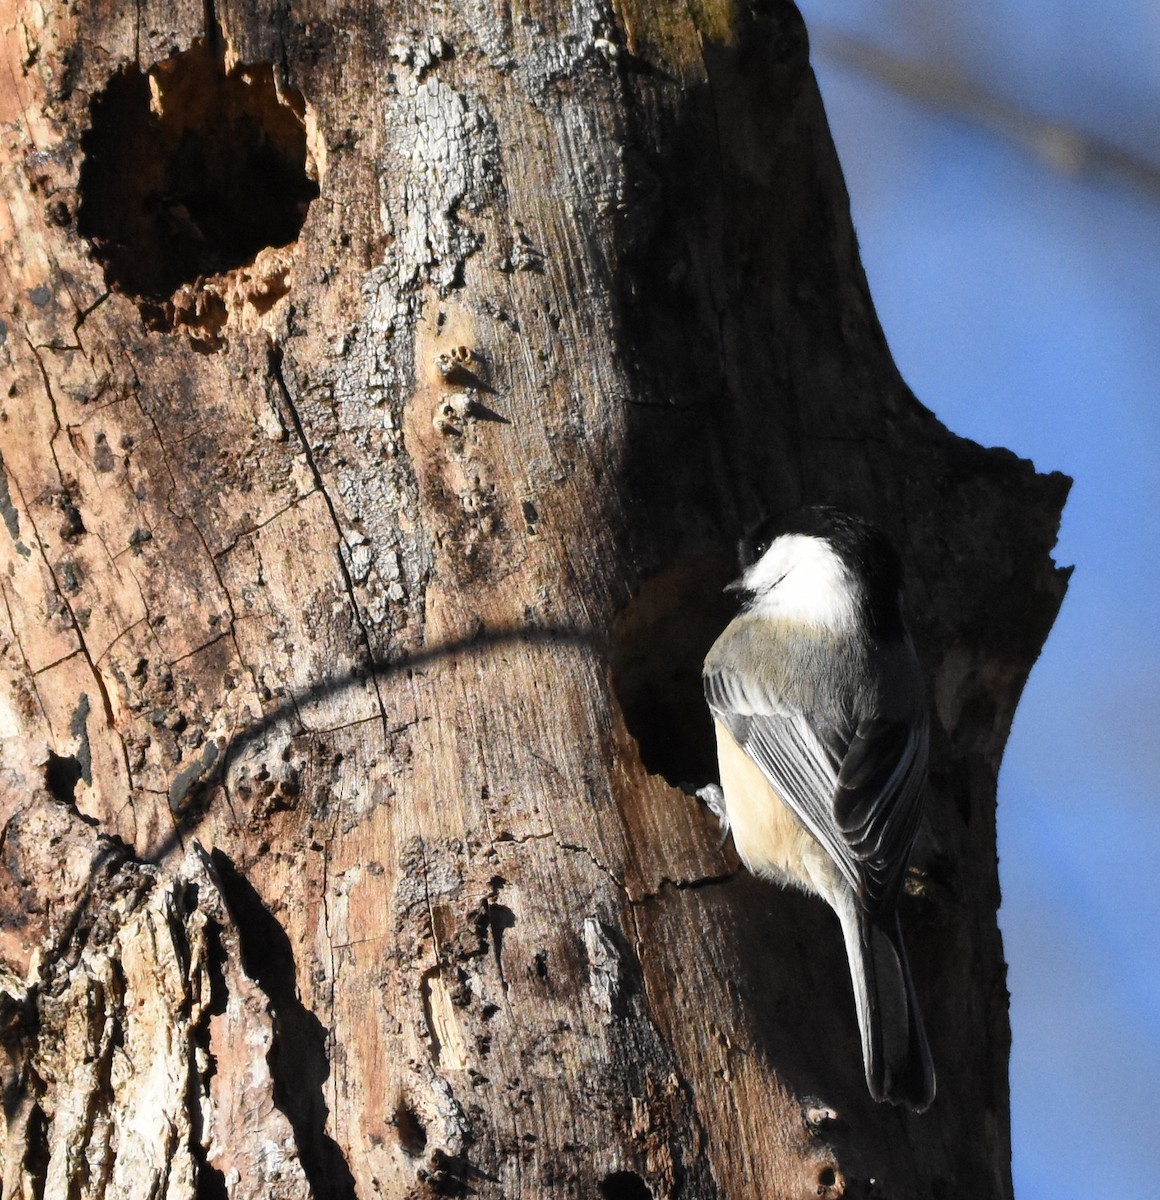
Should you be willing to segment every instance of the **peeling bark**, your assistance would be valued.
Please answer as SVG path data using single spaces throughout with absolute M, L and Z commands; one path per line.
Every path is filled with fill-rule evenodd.
M 798 15 L 789 4 L 544 2 L 527 11 L 483 0 L 378 9 L 164 2 L 83 12 L 6 0 L 0 90 L 0 595 L 0 734 L 0 998 L 4 1035 L 3 1196 L 638 1197 L 788 1196 L 1010 1197 L 1006 1017 L 994 836 L 995 777 L 1018 695 L 1061 600 L 1066 576 L 1049 559 L 1067 481 L 951 436 L 898 379 L 870 302 Z M 888 526 L 908 560 L 910 608 L 936 711 L 929 812 L 903 917 L 941 1081 L 937 1104 L 921 1118 L 874 1105 L 865 1092 L 839 935 L 825 907 L 748 878 L 681 783 L 712 777 L 712 731 L 698 691 L 700 659 L 727 617 L 720 597 L 737 535 L 764 513 L 809 499 L 843 502 Z M 234 254 L 252 215 L 270 242 Z

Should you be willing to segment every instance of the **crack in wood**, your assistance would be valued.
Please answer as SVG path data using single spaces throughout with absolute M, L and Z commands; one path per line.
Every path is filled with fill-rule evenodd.
M 128 750 L 116 725 L 111 697 L 103 676 L 88 647 L 80 621 L 62 585 L 57 571 L 50 562 L 34 516 L 18 482 L 13 478 L 12 483 L 16 486 L 22 508 L 32 528 L 35 542 L 43 564 L 52 581 L 53 586 L 78 641 L 79 648 L 94 679 L 100 694 L 108 728 L 115 734 L 119 742 L 126 769 L 129 765 Z M 55 425 L 55 431 L 49 442 L 49 450 L 56 468 L 59 486 L 64 487 L 64 476 L 55 449 L 55 439 L 63 429 L 49 375 L 36 346 L 25 336 L 25 341 L 36 360 Z
M 389 725 L 386 708 L 378 680 L 378 662 L 374 653 L 369 631 L 358 603 L 352 578 L 343 553 L 344 538 L 342 525 L 334 502 L 327 489 L 300 416 L 283 371 L 283 353 L 281 347 L 271 339 L 268 344 L 268 367 L 288 412 L 296 435 L 305 455 L 316 488 L 321 495 L 327 509 L 337 537 L 336 556 L 354 619 L 359 629 L 370 668 L 380 717 L 385 730 Z
M 267 528 L 284 516 L 302 506 L 305 501 L 318 494 L 318 487 L 313 487 L 309 490 L 297 495 L 288 503 L 264 519 L 235 533 L 229 542 L 213 554 L 214 559 L 224 558 L 238 548 L 240 544 Z

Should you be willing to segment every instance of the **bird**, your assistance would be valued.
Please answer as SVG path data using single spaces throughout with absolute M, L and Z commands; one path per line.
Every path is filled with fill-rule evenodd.
M 697 791 L 719 817 L 744 865 L 755 875 L 822 897 L 838 916 L 850 970 L 867 1088 L 874 1099 L 924 1112 L 935 1098 L 935 1073 L 899 924 L 898 905 L 923 807 L 928 762 L 929 718 L 921 668 L 901 611 L 902 562 L 884 531 L 860 517 L 830 506 L 809 506 L 760 525 L 742 545 L 742 575 L 725 589 L 742 596 L 741 609 L 716 640 L 703 663 L 703 687 L 715 730 L 720 781 Z

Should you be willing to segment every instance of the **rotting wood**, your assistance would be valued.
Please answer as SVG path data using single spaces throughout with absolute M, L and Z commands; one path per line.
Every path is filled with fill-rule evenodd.
M 530 11 L 473 0 L 424 9 L 162 3 L 74 12 L 6 0 L 0 94 L 0 541 L 3 545 L 2 996 L 6 1043 L 3 1195 L 427 1197 L 1010 1196 L 1006 1012 L 994 840 L 994 782 L 1014 707 L 1065 586 L 1049 557 L 1067 481 L 950 436 L 898 379 L 870 303 L 798 16 L 789 4 L 543 2 Z M 813 498 L 841 501 L 883 521 L 906 553 L 911 613 L 937 712 L 929 815 L 904 920 L 940 1077 L 940 1099 L 922 1118 L 875 1106 L 865 1094 L 837 929 L 821 907 L 739 874 L 706 815 L 676 787 L 712 773 L 712 739 L 697 680 L 701 657 L 725 618 L 719 598 L 737 534 L 764 512 Z M 95 99 L 117 78 L 146 79 L 189 53 L 268 90 L 247 112 L 299 113 L 306 176 L 319 184 L 297 241 L 215 269 L 212 223 L 196 219 L 206 198 L 159 187 L 144 200 L 207 250 L 170 298 L 131 294 L 77 232 L 102 176 L 82 170 Z M 184 94 L 155 85 L 172 120 Z

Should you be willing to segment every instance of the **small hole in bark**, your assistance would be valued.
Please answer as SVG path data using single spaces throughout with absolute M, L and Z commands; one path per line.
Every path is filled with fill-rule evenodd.
M 821 1169 L 819 1173 L 818 1180 L 819 1188 L 825 1190 L 833 1187 L 836 1182 L 836 1174 L 834 1168 L 828 1166 Z
M 43 1196 L 50 1158 L 49 1122 L 41 1105 L 34 1102 L 27 1122 L 25 1134 L 25 1149 L 23 1166 L 29 1195 Z M 9 1106 L 5 1095 L 5 1109 L 10 1118 L 15 1115 L 16 1103 Z
M 249 264 L 263 248 L 284 246 L 297 240 L 310 202 L 318 196 L 317 170 L 307 148 L 306 105 L 301 93 L 279 84 L 271 64 L 236 64 L 229 68 L 199 39 L 191 48 L 143 71 L 132 65 L 118 72 L 91 101 L 91 127 L 83 137 L 77 227 L 103 266 L 108 287 L 133 296 L 151 328 L 173 328 L 171 297 L 179 287 Z
M 704 784 L 716 778 L 716 753 L 710 717 L 703 697 L 701 671 L 705 655 L 737 609 L 721 591 L 735 573 L 732 562 L 719 556 L 688 556 L 647 580 L 617 617 L 613 627 L 612 680 L 628 731 L 637 741 L 642 764 L 652 774 L 661 774 L 671 785 Z
M 49 792 L 57 802 L 71 806 L 75 805 L 75 793 L 76 785 L 82 777 L 82 765 L 76 756 L 59 756 L 50 750 L 45 772 L 45 783 Z
M 420 1157 L 427 1147 L 427 1130 L 419 1116 L 401 1094 L 396 1105 L 393 1120 L 403 1151 L 410 1157 Z
M 601 1196 L 608 1200 L 652 1200 L 653 1193 L 643 1179 L 637 1173 L 630 1171 L 618 1171 L 605 1176 L 600 1185 Z

